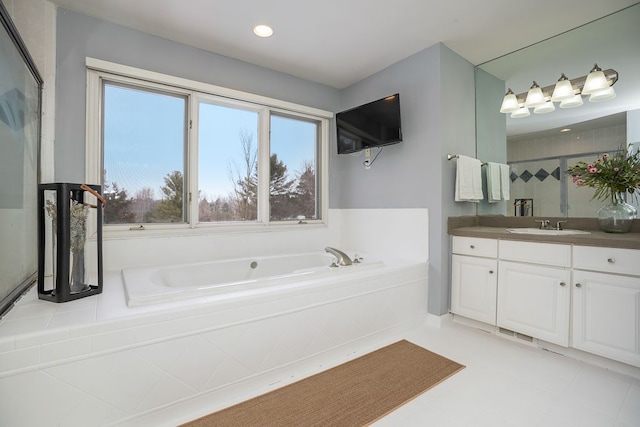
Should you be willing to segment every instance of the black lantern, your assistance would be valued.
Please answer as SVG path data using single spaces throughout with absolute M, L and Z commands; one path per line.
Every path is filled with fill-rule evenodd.
M 38 295 L 40 299 L 56 302 L 65 302 L 101 293 L 103 288 L 102 243 L 102 219 L 105 200 L 101 195 L 101 186 L 95 185 L 64 183 L 39 184 L 38 193 Z M 90 237 L 89 233 L 96 233 Z

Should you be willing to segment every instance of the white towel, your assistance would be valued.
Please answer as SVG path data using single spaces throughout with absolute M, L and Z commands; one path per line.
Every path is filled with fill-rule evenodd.
M 499 164 L 500 171 L 501 191 L 501 196 L 502 200 L 510 200 L 510 168 L 508 164 Z
M 461 155 L 458 155 L 456 174 L 455 195 L 455 201 L 459 201 L 478 202 L 484 198 L 482 187 L 481 166 L 481 162 L 476 159 Z
M 501 188 L 502 184 L 501 175 L 501 165 L 497 163 L 488 162 L 486 167 L 487 197 L 489 203 L 494 203 L 502 200 L 502 192 Z

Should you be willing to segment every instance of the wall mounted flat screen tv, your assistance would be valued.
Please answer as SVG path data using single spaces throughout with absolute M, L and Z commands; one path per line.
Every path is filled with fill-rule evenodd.
M 367 148 L 378 147 L 397 143 L 402 141 L 400 102 L 399 93 L 336 114 L 336 121 L 338 154 L 344 154 L 356 152 Z

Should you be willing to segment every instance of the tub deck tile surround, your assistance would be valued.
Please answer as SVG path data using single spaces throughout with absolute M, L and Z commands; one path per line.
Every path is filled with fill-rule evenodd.
M 448 231 L 449 235 L 472 237 L 553 243 L 565 243 L 586 246 L 608 247 L 630 249 L 640 249 L 640 219 L 635 220 L 630 232 L 622 234 L 600 232 L 595 218 L 528 217 L 510 217 L 494 215 L 482 215 L 480 216 L 461 216 L 448 218 Z M 548 219 L 552 225 L 559 221 L 570 221 L 563 224 L 564 228 L 591 231 L 589 235 L 563 235 L 559 236 L 545 235 L 519 234 L 506 232 L 506 228 L 535 227 L 539 225 L 534 221 Z
M 252 381 L 282 367 L 338 349 L 349 352 L 361 347 L 362 340 L 372 339 L 382 334 L 403 330 L 424 322 L 427 315 L 427 262 L 387 266 L 384 271 L 354 280 L 340 280 L 317 289 L 296 291 L 251 299 L 247 297 L 218 301 L 214 297 L 127 308 L 120 272 L 108 272 L 104 278 L 104 292 L 98 295 L 61 304 L 38 300 L 34 289 L 30 290 L 0 322 L 0 401 L 4 404 L 0 416 L 0 425 L 15 425 L 16 420 L 29 419 L 26 425 L 53 426 L 98 425 L 115 423 L 211 392 L 223 390 L 229 385 Z M 32 401 L 41 402 L 39 411 L 29 411 Z M 20 400 L 19 395 L 31 397 Z

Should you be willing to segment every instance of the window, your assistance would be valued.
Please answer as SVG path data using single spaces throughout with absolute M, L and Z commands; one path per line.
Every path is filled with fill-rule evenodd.
M 270 217 L 271 221 L 296 219 L 301 220 L 318 219 L 316 193 L 317 183 L 316 176 L 318 123 L 293 117 L 271 115 L 270 173 Z
M 258 217 L 258 181 L 257 177 L 258 157 L 257 141 L 258 135 L 259 113 L 254 111 L 203 102 L 199 103 L 198 154 L 198 179 L 199 185 L 198 222 L 246 221 L 256 221 Z
M 184 193 L 185 155 L 187 119 L 186 114 L 187 96 L 115 84 L 105 79 L 103 83 L 103 144 L 104 170 L 102 180 L 103 190 L 107 203 L 104 212 L 104 224 L 185 222 L 186 207 Z
M 88 58 L 87 131 L 87 181 L 102 183 L 104 193 L 108 201 L 104 217 L 107 230 L 190 229 L 227 226 L 262 226 L 276 224 L 301 224 L 321 222 L 326 208 L 326 160 L 328 148 L 328 121 L 332 113 L 285 102 Z

